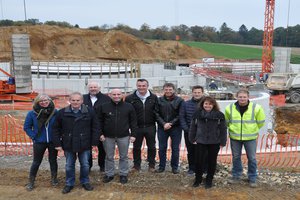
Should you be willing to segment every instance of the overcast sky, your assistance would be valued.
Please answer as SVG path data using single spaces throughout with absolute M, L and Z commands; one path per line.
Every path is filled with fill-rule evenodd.
M 120 23 L 139 29 L 141 25 L 145 23 L 154 28 L 164 25 L 169 27 L 184 24 L 188 26 L 211 26 L 219 29 L 223 22 L 227 22 L 227 26 L 237 31 L 243 23 L 249 30 L 253 27 L 263 30 L 264 20 L 265 0 L 0 0 L 1 11 L 0 15 L 1 19 L 8 19 L 16 21 L 25 19 L 24 1 L 26 5 L 26 15 L 27 19 L 39 19 L 40 22 L 51 21 L 66 21 L 73 25 L 77 24 L 83 28 L 94 26 L 99 26 L 106 24 L 115 26 Z M 290 11 L 288 16 L 289 0 L 276 0 L 274 27 L 279 27 L 294 26 L 300 23 L 300 0 L 290 0 Z

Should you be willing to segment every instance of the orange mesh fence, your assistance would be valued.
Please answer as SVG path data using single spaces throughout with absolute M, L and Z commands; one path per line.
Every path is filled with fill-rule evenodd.
M 32 108 L 32 102 L 19 102 L 15 101 L 15 102 L 8 103 L 4 103 L 0 104 L 0 110 L 31 110 Z M 50 97 L 52 98 L 56 108 L 59 109 L 67 106 L 68 104 L 69 106 L 68 100 L 68 96 L 66 95 L 55 95 Z
M 0 110 L 31 110 L 32 108 L 32 102 L 12 102 L 14 103 L 0 104 Z
M 261 134 L 257 141 L 257 163 L 259 167 L 293 167 L 295 168 L 300 166 L 300 134 L 291 135 L 287 134 L 267 134 Z M 15 118 L 10 115 L 0 116 L 0 156 L 25 156 L 32 155 L 32 141 L 23 130 L 23 120 Z M 229 138 L 226 146 L 222 147 L 220 150 L 218 158 L 218 162 L 228 164 L 232 163 L 230 143 Z M 183 138 L 180 147 L 180 160 L 183 162 L 187 161 L 187 152 Z M 143 160 L 147 160 L 147 148 L 146 143 L 144 140 L 141 151 Z M 167 159 L 170 160 L 172 152 L 170 148 L 171 144 L 171 139 L 169 142 L 167 153 Z M 97 159 L 98 151 L 97 147 L 92 149 L 93 154 L 93 158 Z M 247 158 L 243 149 L 242 156 L 243 165 L 247 163 Z M 131 143 L 129 150 L 129 158 L 133 159 L 132 145 Z M 114 157 L 118 158 L 118 148 Z M 59 156 L 63 156 L 63 152 L 59 152 Z M 158 153 L 156 159 L 159 160 Z

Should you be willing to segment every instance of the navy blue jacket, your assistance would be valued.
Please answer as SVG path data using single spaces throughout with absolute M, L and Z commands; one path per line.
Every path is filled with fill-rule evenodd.
M 185 131 L 183 132 L 188 132 L 189 130 L 193 115 L 197 109 L 198 107 L 198 105 L 201 100 L 196 100 L 193 98 L 185 102 L 183 102 L 180 108 L 179 116 L 181 128 Z
M 56 147 L 62 147 L 66 151 L 76 152 L 80 152 L 91 149 L 91 146 L 96 146 L 99 141 L 99 123 L 96 115 L 93 109 L 86 106 L 87 105 L 81 104 L 81 110 L 79 113 L 75 114 L 72 110 L 70 106 L 65 107 L 58 112 L 56 121 L 53 127 L 53 142 Z
M 52 140 L 52 128 L 56 117 L 57 111 L 56 109 L 54 114 L 49 121 L 47 128 L 44 124 L 41 129 L 41 133 L 38 133 L 38 124 L 37 115 L 33 110 L 28 112 L 26 117 L 25 120 L 23 128 L 27 135 L 32 139 L 33 143 L 50 143 Z

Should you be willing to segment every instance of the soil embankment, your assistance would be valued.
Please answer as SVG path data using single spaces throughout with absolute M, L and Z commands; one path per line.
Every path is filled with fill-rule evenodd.
M 0 53 L 0 61 L 11 61 L 11 38 L 12 34 L 29 34 L 30 38 L 31 54 L 32 60 L 61 60 L 66 61 L 77 60 L 86 61 L 103 59 L 114 60 L 127 60 L 150 61 L 177 59 L 199 59 L 211 56 L 206 52 L 197 48 L 193 48 L 176 41 L 159 41 L 147 42 L 129 34 L 119 31 L 109 31 L 107 32 L 76 28 L 64 28 L 56 26 L 38 25 L 34 26 L 27 26 L 5 27 L 0 27 Z

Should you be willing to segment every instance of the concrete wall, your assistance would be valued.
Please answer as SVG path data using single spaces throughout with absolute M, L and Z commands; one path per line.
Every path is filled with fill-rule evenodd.
M 110 89 L 115 87 L 122 88 L 126 92 L 130 92 L 136 88 L 136 82 L 137 78 L 105 78 L 99 79 L 95 78 L 91 79 L 86 78 L 82 79 L 76 78 L 69 79 L 65 78 L 46 78 L 46 75 L 41 75 L 41 78 L 33 78 L 33 90 L 40 91 L 46 91 L 49 89 L 54 90 L 58 90 L 67 92 L 78 91 L 86 94 L 87 90 L 86 86 L 89 81 L 97 81 L 101 86 L 101 92 L 108 93 Z M 185 67 L 176 67 L 176 70 L 172 70 L 164 69 L 163 64 L 141 64 L 141 78 L 146 78 L 149 82 L 149 89 L 156 89 L 162 87 L 165 82 L 171 82 L 175 84 L 177 88 L 185 91 L 189 91 L 191 87 L 197 84 L 205 86 L 206 82 L 206 78 L 199 76 L 195 76 L 190 73 L 189 68 Z
M 136 82 L 137 78 L 119 79 L 61 79 L 52 78 L 50 79 L 43 77 L 38 79 L 33 77 L 33 91 L 40 91 L 55 90 L 68 93 L 75 91 L 78 91 L 86 94 L 87 90 L 86 86 L 89 81 L 97 81 L 101 86 L 101 92 L 108 93 L 110 89 L 115 87 L 122 88 L 124 92 L 130 92 L 136 88 Z M 205 78 L 191 75 L 183 75 L 181 76 L 157 77 L 145 77 L 149 82 L 149 88 L 152 89 L 161 87 L 165 82 L 171 82 L 175 84 L 179 89 L 189 91 L 191 86 L 193 86 L 197 84 L 205 86 Z
M 31 65 L 30 46 L 29 39 L 29 35 L 25 34 L 13 34 L 12 36 L 13 62 L 14 69 L 14 73 L 16 88 L 16 93 L 30 93 L 32 90 L 32 86 Z
M 281 73 L 291 72 L 290 63 L 291 52 L 291 48 L 275 47 L 274 50 L 275 50 L 274 61 L 274 72 Z
M 154 77 L 167 76 L 165 77 L 171 76 L 175 76 L 186 75 L 191 74 L 191 73 L 188 67 L 184 67 L 176 66 L 176 70 L 166 69 L 164 68 L 164 64 L 158 63 L 153 63 L 151 64 L 141 64 L 141 77 Z

